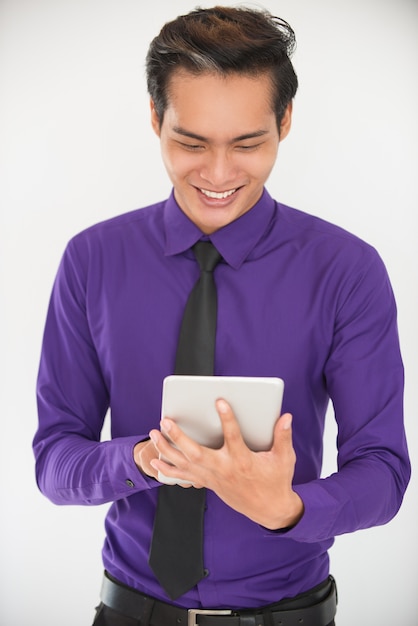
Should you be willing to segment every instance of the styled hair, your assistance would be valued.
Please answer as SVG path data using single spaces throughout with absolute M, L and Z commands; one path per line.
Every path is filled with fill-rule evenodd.
M 221 75 L 240 74 L 255 77 L 269 72 L 272 79 L 272 104 L 279 130 L 286 108 L 296 94 L 298 81 L 290 58 L 296 46 L 295 33 L 287 22 L 263 10 L 255 10 L 243 7 L 230 7 L 217 6 L 209 9 L 196 9 L 165 24 L 156 38 L 151 42 L 146 59 L 147 86 L 161 125 L 168 102 L 171 76 L 178 70 L 184 70 L 197 76 L 203 72 L 217 73 Z

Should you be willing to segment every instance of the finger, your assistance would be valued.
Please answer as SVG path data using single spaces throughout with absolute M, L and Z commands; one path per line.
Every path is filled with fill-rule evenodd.
M 171 441 L 167 439 L 165 435 L 160 432 L 156 430 L 152 430 L 149 434 L 152 441 L 157 451 L 159 456 L 163 457 L 172 465 L 179 467 L 182 462 L 184 465 L 184 456 L 181 451 L 176 448 Z M 154 464 L 151 465 L 154 467 Z
M 178 425 L 172 420 L 168 418 L 164 418 L 161 422 L 161 431 L 165 437 L 167 437 L 186 458 L 191 461 L 195 461 L 201 456 L 202 448 L 196 441 L 186 435 Z
M 292 415 L 289 413 L 284 413 L 278 420 L 275 426 L 274 433 L 274 438 L 273 445 L 272 449 L 282 454 L 287 451 L 293 454 L 292 431 Z
M 176 484 L 177 484 L 183 488 L 189 488 L 191 487 L 200 488 L 204 487 L 201 483 L 196 481 L 188 472 L 167 462 L 165 458 L 155 458 L 151 460 L 150 464 L 156 474 L 157 480 L 161 480 L 160 474 L 170 479 L 174 479 Z M 162 482 L 166 482 L 164 479 Z
M 230 448 L 241 448 L 245 445 L 237 419 L 230 405 L 223 399 L 218 399 L 216 402 L 216 407 L 221 421 L 224 438 L 224 445 Z
M 287 432 L 291 434 L 291 430 L 293 417 L 290 413 L 285 413 L 279 418 L 278 423 L 279 430 L 282 431 Z
M 140 442 L 135 446 L 134 451 L 134 460 L 137 466 L 141 472 L 154 478 L 156 478 L 156 473 L 154 468 L 152 466 L 150 462 L 158 456 L 158 452 L 153 444 L 150 440 Z

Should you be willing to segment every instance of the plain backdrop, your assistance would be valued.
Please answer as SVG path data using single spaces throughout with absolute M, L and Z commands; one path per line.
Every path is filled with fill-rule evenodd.
M 171 187 L 160 160 L 158 141 L 151 131 L 144 75 L 144 59 L 149 42 L 165 22 L 196 7 L 192 0 L 0 0 L 0 194 L 1 210 L 0 397 L 1 401 L 0 472 L 1 489 L 0 576 L 0 626 L 90 626 L 103 574 L 100 553 L 104 535 L 103 520 L 107 507 L 56 507 L 37 492 L 31 444 L 37 421 L 34 390 L 46 309 L 55 273 L 66 242 L 78 231 L 98 221 L 165 198 Z M 416 211 L 418 207 L 417 133 L 418 0 L 265 0 L 261 5 L 292 23 L 299 41 L 294 63 L 301 85 L 294 104 L 293 130 L 282 146 L 267 188 L 275 198 L 339 224 L 373 244 L 380 252 L 389 271 L 398 304 L 400 334 L 406 371 L 406 424 L 413 463 L 418 454 L 417 404 L 418 270 Z M 338 626 L 415 626 L 418 622 L 418 527 L 417 480 L 414 474 L 401 511 L 389 525 L 339 537 L 331 552 L 332 570 L 339 584 Z M 324 475 L 335 469 L 335 427 L 330 413 L 327 425 Z

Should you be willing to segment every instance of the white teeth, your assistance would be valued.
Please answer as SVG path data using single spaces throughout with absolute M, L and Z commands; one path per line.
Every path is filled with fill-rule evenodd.
M 236 189 L 231 190 L 224 192 L 219 192 L 221 193 L 209 191 L 204 189 L 200 189 L 201 192 L 205 195 L 210 198 L 217 199 L 224 199 L 230 196 L 234 193 L 235 193 Z

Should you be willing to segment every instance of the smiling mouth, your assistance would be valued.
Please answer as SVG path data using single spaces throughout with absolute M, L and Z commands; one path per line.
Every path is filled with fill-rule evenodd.
M 200 192 L 207 197 L 212 199 L 216 199 L 220 200 L 225 199 L 233 195 L 237 190 L 237 188 L 230 190 L 222 192 L 216 192 L 199 188 Z

